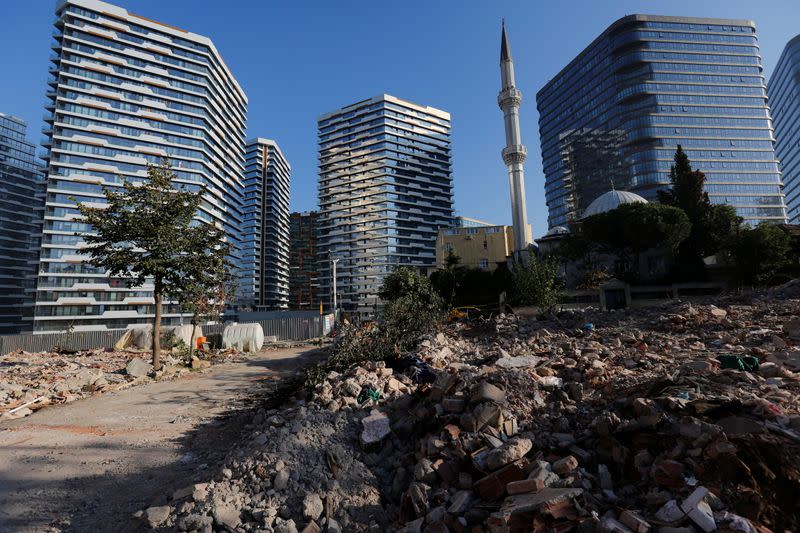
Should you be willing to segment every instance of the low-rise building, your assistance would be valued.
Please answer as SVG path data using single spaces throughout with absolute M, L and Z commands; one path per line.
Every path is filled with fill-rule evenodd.
M 514 246 L 513 231 L 512 226 L 496 225 L 480 226 L 479 225 L 444 228 L 439 230 L 436 247 L 437 267 L 443 267 L 450 252 L 457 256 L 460 260 L 459 265 L 493 271 L 499 263 L 505 263 L 508 256 L 512 255 Z

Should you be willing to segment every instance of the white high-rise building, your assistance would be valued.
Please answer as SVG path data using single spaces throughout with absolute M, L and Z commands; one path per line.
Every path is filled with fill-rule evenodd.
M 270 139 L 256 138 L 246 142 L 243 204 L 241 282 L 240 305 L 259 311 L 268 311 L 288 308 L 289 296 L 289 207 L 291 167 L 276 142 Z
M 91 231 L 81 220 L 75 202 L 103 203 L 102 185 L 120 185 L 120 175 L 134 181 L 147 178 L 146 165 L 169 157 L 180 187 L 197 190 L 205 185 L 208 192 L 196 216 L 199 220 L 225 228 L 238 254 L 244 138 L 247 98 L 210 39 L 136 15 L 114 5 L 95 0 L 68 0 L 57 3 L 50 85 L 47 124 L 47 196 L 34 327 L 37 331 L 119 328 L 152 320 L 154 310 L 151 286 L 127 288 L 123 280 L 111 279 L 100 269 L 88 265 L 80 251 L 83 243 L 80 233 Z M 165 304 L 164 324 L 176 323 L 181 317 L 176 304 Z
M 453 208 L 450 143 L 450 113 L 384 94 L 345 107 L 318 118 L 319 150 L 319 227 L 318 242 L 321 295 L 330 305 L 332 298 L 331 261 L 336 260 L 338 304 L 341 310 L 363 316 L 371 315 L 379 304 L 377 294 L 385 276 L 399 266 L 410 266 L 426 272 L 436 266 L 436 239 L 439 227 L 449 227 L 453 222 Z

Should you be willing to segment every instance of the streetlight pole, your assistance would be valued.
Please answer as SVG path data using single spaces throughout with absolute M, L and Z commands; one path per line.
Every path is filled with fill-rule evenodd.
M 332 298 L 334 317 L 335 321 L 337 317 L 336 315 L 337 309 L 337 264 L 340 259 L 333 259 L 331 252 L 329 252 L 329 256 L 332 266 Z

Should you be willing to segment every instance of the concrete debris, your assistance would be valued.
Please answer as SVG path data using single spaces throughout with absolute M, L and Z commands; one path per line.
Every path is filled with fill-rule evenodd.
M 371 414 L 362 420 L 364 428 L 361 437 L 362 443 L 366 445 L 378 443 L 391 432 L 390 422 L 388 417 L 384 414 L 374 409 Z
M 716 298 L 711 304 L 673 302 L 658 308 L 602 312 L 597 310 L 567 311 L 550 320 L 506 314 L 454 324 L 420 341 L 419 348 L 391 362 L 367 362 L 341 373 L 331 372 L 310 393 L 299 394 L 280 409 L 256 409 L 252 423 L 217 471 L 228 468 L 232 476 L 210 476 L 201 498 L 184 499 L 165 522 L 181 528 L 220 522 L 216 501 L 237 511 L 238 531 L 342 531 L 471 532 L 552 531 L 667 533 L 725 530 L 749 533 L 800 529 L 800 375 L 800 282 L 745 297 Z M 760 368 L 724 368 L 717 357 L 724 355 L 756 357 Z M 419 378 L 419 368 L 432 372 L 430 379 Z
M 313 493 L 306 496 L 303 501 L 303 516 L 308 519 L 313 521 L 319 518 L 323 511 L 323 504 L 322 500 L 318 494 Z
M 0 356 L 0 421 L 26 416 L 45 406 L 70 402 L 93 395 L 103 394 L 155 379 L 159 380 L 177 378 L 193 370 L 205 369 L 216 363 L 242 358 L 242 354 L 233 350 L 206 350 L 198 352 L 188 364 L 179 354 L 165 350 L 162 356 L 163 368 L 155 373 L 149 361 L 150 353 L 131 348 L 126 350 L 108 350 L 102 349 L 82 351 L 73 353 L 49 352 L 32 353 L 19 350 Z
M 167 520 L 170 514 L 171 508 L 168 506 L 159 506 L 157 507 L 150 507 L 144 511 L 143 517 L 148 527 L 155 528 L 159 526 Z
M 627 510 L 621 513 L 619 518 L 620 522 L 626 526 L 635 533 L 648 533 L 652 526 L 637 513 L 633 511 Z
M 144 361 L 140 358 L 136 357 L 127 364 L 125 368 L 126 374 L 135 378 L 140 377 L 147 376 L 153 369 L 153 365 Z

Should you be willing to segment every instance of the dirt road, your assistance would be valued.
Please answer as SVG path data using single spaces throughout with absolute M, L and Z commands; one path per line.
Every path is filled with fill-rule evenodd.
M 273 351 L 262 351 L 241 362 L 226 363 L 177 380 L 150 384 L 41 410 L 28 417 L 0 424 L 0 533 L 44 531 L 136 531 L 141 527 L 131 517 L 134 512 L 150 505 L 163 504 L 172 492 L 202 478 L 205 470 L 213 467 L 250 418 L 243 414 L 254 404 L 251 400 L 288 372 L 320 357 L 320 352 L 307 347 Z

